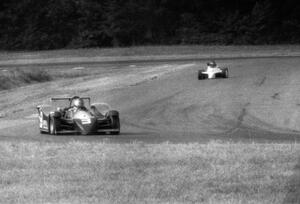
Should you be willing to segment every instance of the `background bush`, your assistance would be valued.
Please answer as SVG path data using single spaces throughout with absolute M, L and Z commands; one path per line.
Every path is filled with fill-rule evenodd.
M 296 0 L 281 1 L 277 0 L 229 0 L 225 1 L 215 0 L 206 1 L 201 0 L 100 0 L 5 0 L 0 2 L 0 49 L 22 49 L 31 50 L 88 47 L 102 47 L 115 46 L 184 44 L 277 44 L 300 43 L 300 6 Z

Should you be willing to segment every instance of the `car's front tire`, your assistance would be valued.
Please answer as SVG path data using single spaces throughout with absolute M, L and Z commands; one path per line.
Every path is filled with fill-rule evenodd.
M 57 135 L 57 131 L 55 118 L 50 118 L 49 125 L 49 133 L 52 135 Z

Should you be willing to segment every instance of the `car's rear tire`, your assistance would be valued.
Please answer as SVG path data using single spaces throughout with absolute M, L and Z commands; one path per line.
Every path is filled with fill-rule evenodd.
M 49 133 L 52 135 L 57 135 L 56 123 L 55 118 L 51 118 L 49 122 Z
M 112 128 L 115 129 L 119 129 L 116 131 L 111 131 L 111 134 L 116 135 L 120 134 L 120 121 L 119 116 L 113 116 L 111 117 L 112 123 Z
M 202 72 L 203 71 L 199 70 L 198 75 L 198 80 L 202 80 L 206 78 L 206 75 L 202 74 Z

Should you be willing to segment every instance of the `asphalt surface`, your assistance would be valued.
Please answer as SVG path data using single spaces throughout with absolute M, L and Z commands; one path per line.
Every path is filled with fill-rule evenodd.
M 229 67 L 229 78 L 198 81 L 197 76 L 197 71 L 205 66 L 205 62 L 192 60 L 177 62 L 172 61 L 164 62 L 147 62 L 132 64 L 111 64 L 107 66 L 94 64 L 90 66 L 86 64 L 76 64 L 84 68 L 87 72 L 96 69 L 100 71 L 97 75 L 32 85 L 8 91 L 0 92 L 0 140 L 64 142 L 73 140 L 86 141 L 101 141 L 121 143 L 126 142 L 140 142 L 151 143 L 170 142 L 174 143 L 207 142 L 211 140 L 250 142 L 294 142 L 300 140 L 300 117 L 299 81 L 300 71 L 299 67 L 300 57 L 273 58 L 261 58 L 221 59 L 217 61 L 221 66 Z M 57 136 L 41 135 L 38 130 L 35 106 L 41 104 L 49 104 L 49 97 L 60 96 L 73 96 L 71 95 L 91 96 L 94 102 L 107 102 L 115 109 L 120 110 L 121 124 L 121 134 L 117 136 L 106 135 L 88 136 L 61 135 Z M 72 69 L 72 64 L 65 69 Z

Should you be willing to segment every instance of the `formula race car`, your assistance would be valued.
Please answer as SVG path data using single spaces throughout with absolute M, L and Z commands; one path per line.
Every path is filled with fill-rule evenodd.
M 224 78 L 228 78 L 229 76 L 228 72 L 228 68 L 224 68 L 218 67 L 214 60 L 212 61 L 207 63 L 207 67 L 206 70 L 199 70 L 198 73 L 198 79 L 200 80 L 207 79 Z
M 115 134 L 120 134 L 120 127 L 119 112 L 115 110 L 110 110 L 109 104 L 102 103 L 90 104 L 90 97 L 83 97 L 73 96 L 75 97 L 57 98 L 51 98 L 52 103 L 64 102 L 69 104 L 63 108 L 56 106 L 56 110 L 47 111 L 47 106 L 37 106 L 38 113 L 39 117 L 39 128 L 41 133 L 47 133 L 55 135 L 58 134 L 74 133 L 87 135 L 88 134 L 106 133 Z M 88 103 L 88 107 L 85 106 L 85 101 L 89 102 Z

